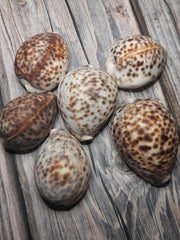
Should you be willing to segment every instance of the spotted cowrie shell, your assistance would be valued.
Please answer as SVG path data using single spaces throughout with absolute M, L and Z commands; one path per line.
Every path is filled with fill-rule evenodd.
M 43 92 L 53 90 L 59 83 L 61 77 L 64 76 L 67 70 L 69 61 L 69 55 L 68 48 L 65 41 L 61 35 L 56 33 L 49 32 L 47 33 L 41 33 L 34 36 L 25 41 L 20 47 L 16 53 L 14 66 L 16 75 L 17 75 L 19 80 L 28 92 Z
M 50 92 L 45 93 L 29 93 L 18 97 L 9 102 L 0 112 L 0 136 L 3 140 L 3 143 L 6 149 L 16 152 L 24 152 L 32 150 L 40 144 L 46 138 L 50 131 L 53 125 L 58 112 L 57 105 L 57 99 L 55 95 Z
M 113 138 L 121 157 L 129 166 L 133 170 L 141 177 L 148 182 L 154 185 L 163 185 L 169 181 L 173 167 L 178 147 L 178 133 L 175 121 L 172 115 L 167 108 L 158 101 L 150 99 L 139 99 L 130 103 L 126 102 L 120 105 L 115 114 L 112 123 L 112 134 Z
M 107 57 L 106 61 L 105 66 L 106 71 L 114 78 L 117 83 L 119 88 L 124 89 L 135 89 L 140 88 L 156 80 L 159 75 L 162 71 L 165 63 L 166 57 L 166 52 L 164 48 L 158 43 L 151 38 L 146 36 L 140 35 L 133 35 L 135 36 L 128 37 L 120 40 L 115 43 Z
M 68 129 L 79 141 L 83 141 L 92 140 L 102 127 L 109 118 L 113 111 L 115 107 L 117 99 L 117 85 L 111 76 L 107 73 L 90 65 L 86 65 L 78 68 L 70 72 L 64 77 L 59 85 L 58 90 L 57 96 L 58 100 L 58 106 L 65 124 Z
M 86 191 L 88 187 L 89 180 L 90 174 L 90 167 L 88 159 L 86 153 L 78 141 L 78 140 L 68 133 L 67 133 L 62 129 L 53 129 L 48 137 L 41 147 L 38 154 L 37 158 L 35 162 L 35 180 L 40 193 L 43 198 L 50 203 L 57 205 L 65 206 L 69 207 L 74 205 L 82 198 Z

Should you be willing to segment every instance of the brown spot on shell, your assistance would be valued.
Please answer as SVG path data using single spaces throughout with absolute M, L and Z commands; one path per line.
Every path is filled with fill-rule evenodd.
M 151 148 L 152 147 L 145 145 L 143 145 L 139 147 L 140 151 L 144 151 L 145 152 L 150 150 Z

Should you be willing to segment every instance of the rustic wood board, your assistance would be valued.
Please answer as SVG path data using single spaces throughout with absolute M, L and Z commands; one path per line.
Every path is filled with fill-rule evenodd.
M 69 239 L 87 239 L 91 240 L 116 239 L 135 239 L 176 240 L 180 239 L 180 179 L 179 168 L 180 150 L 178 153 L 177 160 L 172 175 L 172 180 L 168 185 L 162 188 L 157 188 L 145 182 L 134 174 L 119 157 L 114 145 L 110 136 L 110 121 L 102 132 L 96 137 L 92 143 L 83 146 L 88 155 L 92 171 L 88 192 L 80 203 L 70 210 L 64 211 L 50 208 L 41 198 L 34 182 L 34 163 L 38 150 L 28 154 L 12 154 L 5 151 L 2 145 L 0 145 L 1 160 L 0 166 L 0 239 Z M 180 22 L 180 11 L 179 0 L 128 0 L 100 0 L 96 1 L 86 0 L 52 0 L 0 0 L 0 108 L 16 97 L 26 92 L 19 83 L 14 71 L 14 58 L 17 50 L 23 41 L 35 34 L 49 31 L 58 32 L 63 35 L 68 45 L 70 53 L 70 60 L 69 71 L 83 64 L 89 63 L 103 69 L 106 56 L 113 43 L 120 38 L 139 33 L 149 35 L 158 41 L 167 49 L 168 57 L 164 71 L 155 83 L 142 91 L 129 92 L 119 90 L 118 104 L 122 101 L 132 97 L 141 98 L 148 97 L 158 99 L 168 106 L 179 124 L 180 114 Z M 54 127 L 65 128 L 59 114 Z

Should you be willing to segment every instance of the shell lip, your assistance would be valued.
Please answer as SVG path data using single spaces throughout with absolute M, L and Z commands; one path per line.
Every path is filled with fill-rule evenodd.
M 156 176 L 151 175 L 151 177 L 147 177 L 142 174 L 141 174 L 130 166 L 130 164 L 128 164 L 127 160 L 122 157 L 124 161 L 125 161 L 127 165 L 136 175 L 137 176 L 143 180 L 147 183 L 148 183 L 155 187 L 163 187 L 165 186 L 170 182 L 171 178 L 171 172 L 167 173 L 166 175 L 161 178 Z
M 118 85 L 118 88 L 124 91 L 129 92 L 139 92 L 147 89 L 151 86 L 157 81 L 158 81 L 158 78 L 161 73 L 156 77 L 153 77 L 151 81 L 147 82 L 144 84 L 136 84 L 136 83 L 132 86 L 133 85 L 129 86 L 123 86 L 119 84 L 118 83 L 118 79 L 114 78 Z
M 47 91 L 39 88 L 34 87 L 32 83 L 33 82 L 31 82 L 25 78 L 20 76 L 19 75 L 19 80 L 22 85 L 27 91 L 31 93 L 35 92 L 39 93 L 41 92 L 45 92 Z
M 61 203 L 57 201 L 58 202 L 53 202 L 48 199 L 41 194 L 40 195 L 43 200 L 48 207 L 54 210 L 59 211 L 68 211 L 75 207 L 75 206 L 79 204 L 79 202 L 83 199 L 86 194 L 88 190 L 88 187 L 84 192 L 74 203 L 70 203 L 70 202 L 66 204 L 67 203 Z
M 170 173 L 168 174 L 164 177 L 162 179 L 154 178 L 154 180 L 152 180 L 144 178 L 143 179 L 147 182 L 156 187 L 163 187 L 167 185 L 171 179 L 171 174 Z
M 8 153 L 10 153 L 15 154 L 13 153 L 21 154 L 25 154 L 30 153 L 38 149 L 43 142 L 45 141 L 49 134 L 48 135 L 43 138 L 45 139 L 43 139 L 37 143 L 33 145 L 29 146 L 31 147 L 23 146 L 23 147 L 12 144 L 12 143 L 13 142 L 9 141 L 4 140 L 3 143 L 4 147 Z
M 81 142 L 85 142 L 92 141 L 94 137 L 95 136 L 89 135 L 79 135 L 75 133 L 72 134 Z
M 85 142 L 92 141 L 94 137 L 94 135 L 84 135 L 76 134 L 78 133 L 71 131 L 73 130 L 68 129 L 68 126 L 67 128 L 68 132 L 67 133 L 66 129 L 62 128 L 55 128 L 51 129 L 50 134 L 53 134 L 57 131 L 64 131 L 62 132 L 66 133 L 73 135 L 71 136 L 75 138 L 80 142 Z

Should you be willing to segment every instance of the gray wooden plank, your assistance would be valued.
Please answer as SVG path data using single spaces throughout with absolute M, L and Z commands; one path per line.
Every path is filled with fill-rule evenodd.
M 30 239 L 31 235 L 27 220 L 27 214 L 25 208 L 24 200 L 22 195 L 20 183 L 19 182 L 15 165 L 15 160 L 13 155 L 6 153 L 0 144 L 1 159 L 0 164 L 0 239 L 8 240 L 16 238 L 18 240 L 22 239 L 22 235 L 26 239 Z
M 25 203 L 31 233 L 34 239 L 159 239 L 178 239 L 180 219 L 179 220 L 180 192 L 178 186 L 180 181 L 178 173 L 179 161 L 176 162 L 171 183 L 163 188 L 157 188 L 149 185 L 135 175 L 120 159 L 110 136 L 110 121 L 100 135 L 96 137 L 91 144 L 83 146 L 87 153 L 91 163 L 92 174 L 88 192 L 80 203 L 69 211 L 56 211 L 48 207 L 41 198 L 35 185 L 33 172 L 34 162 L 38 150 L 26 155 L 8 155 L 15 159 L 16 165 L 19 177 Z M 1 78 L 1 93 L 4 105 L 13 98 L 26 92 L 18 83 L 13 68 L 14 57 L 18 48 L 23 41 L 34 34 L 45 31 L 55 31 L 61 33 L 67 42 L 70 52 L 70 63 L 69 70 L 73 69 L 78 66 L 87 63 L 104 68 L 105 56 L 116 39 L 144 31 L 157 38 L 162 44 L 166 43 L 171 40 L 166 37 L 167 29 L 163 30 L 163 35 L 149 26 L 148 21 L 153 21 L 150 16 L 143 15 L 142 10 L 144 6 L 155 9 L 155 1 L 138 1 L 138 7 L 135 8 L 135 1 L 115 0 L 111 1 L 105 0 L 94 1 L 94 2 L 82 0 L 76 1 L 43 1 L 27 0 L 23 2 L 19 1 L 1 0 L 1 28 L 0 35 L 1 39 L 2 67 L 1 73 L 7 77 Z M 174 89 L 174 79 L 168 71 L 168 62 L 165 68 L 166 79 L 170 84 L 178 101 L 173 101 L 172 92 L 168 89 L 166 81 L 162 84 L 162 78 L 150 87 L 142 91 L 131 92 L 119 91 L 118 103 L 131 97 L 150 97 L 157 98 L 165 103 L 169 100 L 168 105 L 175 109 L 179 106 L 179 85 Z M 20 232 L 14 218 L 9 216 L 11 211 L 15 214 L 15 209 L 5 208 L 3 214 L 3 224 L 0 229 L 5 227 L 7 236 L 13 239 L 13 235 L 17 237 Z M 168 18 L 170 28 L 174 35 L 178 35 L 178 20 L 176 28 L 172 27 L 174 19 L 168 17 L 170 13 L 166 10 L 164 20 Z M 1 199 L 2 204 L 7 201 L 11 205 L 13 200 L 10 194 L 4 192 Z M 0 179 L 7 184 L 6 192 L 10 192 L 11 181 L 1 174 Z M 64 127 L 59 114 L 54 127 Z M 174 8 L 174 4 L 169 3 L 174 15 L 178 17 L 178 8 Z M 15 201 L 20 209 L 19 194 L 15 192 Z M 173 68 L 178 71 L 177 62 L 173 62 Z M 166 88 L 168 96 L 164 95 L 163 84 Z M 5 160 L 8 156 L 4 156 L 4 170 L 7 166 Z M 8 230 L 8 223 L 12 223 L 12 227 Z M 176 56 L 177 45 L 175 50 L 171 49 Z M 173 44 L 177 39 L 173 38 Z M 5 213 L 9 214 L 7 219 Z M 23 218 L 19 215 L 21 222 Z
M 6 239 L 10 240 L 15 238 L 12 236 L 16 236 L 16 239 L 21 239 L 22 236 L 24 236 L 24 239 L 29 239 L 31 236 L 27 220 L 27 214 L 25 208 L 24 201 L 22 193 L 20 184 L 18 179 L 14 156 L 11 154 L 6 152 L 0 143 L 0 157 L 1 155 L 0 164 L 0 239 Z M 1 91 L 0 98 L 0 110 L 2 108 L 7 99 L 5 96 L 5 94 L 8 98 L 9 94 L 6 90 L 8 87 L 7 75 L 4 69 L 1 52 L 0 55 L 0 87 Z M 7 61 L 9 58 L 7 56 Z M 2 38 L 1 43 L 2 45 Z

